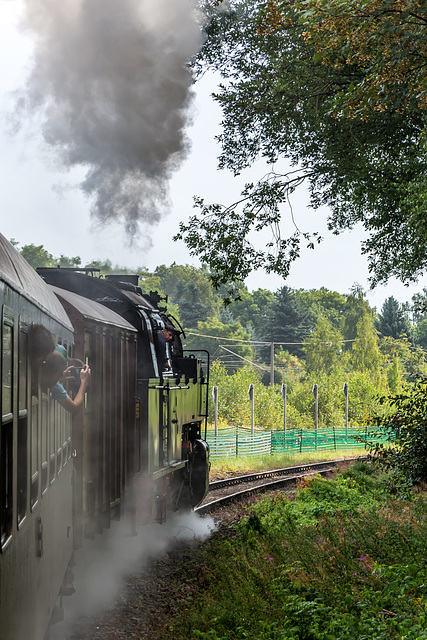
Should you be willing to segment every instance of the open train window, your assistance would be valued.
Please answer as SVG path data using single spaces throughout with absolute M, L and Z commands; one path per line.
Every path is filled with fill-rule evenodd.
M 158 378 L 159 372 L 156 350 L 153 328 L 150 319 L 146 313 L 141 309 L 139 311 L 142 318 L 145 324 L 145 328 L 147 332 L 148 338 L 149 347 L 151 359 L 151 365 L 150 369 L 153 369 L 149 373 L 147 377 L 151 377 L 153 375 Z
M 50 433 L 50 452 L 51 460 L 50 479 L 52 482 L 52 473 L 53 457 L 54 449 L 56 452 L 56 473 L 59 474 L 61 470 L 71 456 L 71 435 L 72 417 L 70 413 L 61 407 L 60 403 L 51 401 L 51 405 L 55 408 L 54 412 L 51 411 Z M 70 360 L 72 356 L 72 346 L 66 342 L 60 337 L 57 343 L 64 348 L 67 355 L 66 357 Z M 53 423 L 51 417 L 54 416 Z

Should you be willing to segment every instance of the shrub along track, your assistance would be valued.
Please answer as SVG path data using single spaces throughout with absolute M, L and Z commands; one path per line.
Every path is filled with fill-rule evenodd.
M 205 543 L 196 539 L 177 544 L 160 558 L 150 561 L 141 569 L 125 578 L 116 599 L 114 609 L 92 618 L 81 618 L 62 631 L 62 624 L 52 630 L 51 640 L 128 640 L 134 638 L 141 640 L 156 640 L 168 626 L 168 621 L 180 612 L 180 603 L 187 600 L 186 586 L 194 583 L 199 573 L 203 571 L 201 554 Z M 281 490 L 288 491 L 291 500 L 296 486 L 304 477 L 318 473 L 329 476 L 349 465 L 355 459 L 347 459 L 296 467 L 259 474 L 232 477 L 212 483 L 212 490 L 197 511 L 202 515 L 209 514 L 223 533 L 228 528 L 232 536 L 230 525 L 247 515 L 252 504 Z

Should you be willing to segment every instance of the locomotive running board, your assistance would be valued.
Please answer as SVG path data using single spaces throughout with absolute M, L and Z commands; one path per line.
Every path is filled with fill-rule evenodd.
M 183 468 L 187 465 L 187 460 L 183 461 L 179 461 L 171 463 L 170 465 L 152 473 L 152 477 L 154 481 L 164 476 Z

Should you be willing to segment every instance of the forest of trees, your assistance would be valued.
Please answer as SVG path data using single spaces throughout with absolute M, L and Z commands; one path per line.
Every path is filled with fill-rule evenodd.
M 281 384 L 287 384 L 289 428 L 314 426 L 312 386 L 317 383 L 319 391 L 319 421 L 325 426 L 342 425 L 344 418 L 343 384 L 347 382 L 349 390 L 349 418 L 351 423 L 363 424 L 375 412 L 388 410 L 377 402 L 379 397 L 399 393 L 408 388 L 420 377 L 427 374 L 427 289 L 414 296 L 411 303 L 402 304 L 392 296 L 386 299 L 381 309 L 371 308 L 361 287 L 356 285 L 346 294 L 325 289 L 313 290 L 292 289 L 286 285 L 273 292 L 262 288 L 250 292 L 245 285 L 239 285 L 239 299 L 224 306 L 225 291 L 213 289 L 208 268 L 174 264 L 160 265 L 152 273 L 143 268 L 139 269 L 141 289 L 148 294 L 152 289 L 168 297 L 168 310 L 179 320 L 185 331 L 184 346 L 189 349 L 207 349 L 211 355 L 211 384 L 220 388 L 221 421 L 225 424 L 250 425 L 250 407 L 247 396 L 248 384 L 256 384 L 256 424 L 265 429 L 280 428 L 282 410 Z M 21 247 L 13 241 L 32 267 L 45 266 L 82 267 L 80 257 L 53 256 L 42 246 L 26 245 Z M 124 267 L 114 266 L 108 261 L 92 261 L 88 266 L 100 269 L 100 275 L 116 272 L 130 272 Z M 274 342 L 274 386 L 270 385 L 271 346 Z

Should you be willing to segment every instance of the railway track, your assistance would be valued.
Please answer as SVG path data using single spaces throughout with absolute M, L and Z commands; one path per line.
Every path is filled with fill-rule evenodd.
M 299 479 L 311 475 L 318 474 L 323 475 L 335 471 L 338 466 L 344 463 L 351 463 L 360 457 L 351 458 L 301 465 L 258 473 L 232 477 L 210 483 L 208 494 L 200 506 L 193 510 L 200 515 L 211 513 L 216 509 L 255 493 L 265 492 L 287 486 L 295 485 Z M 237 492 L 236 487 L 241 487 Z

